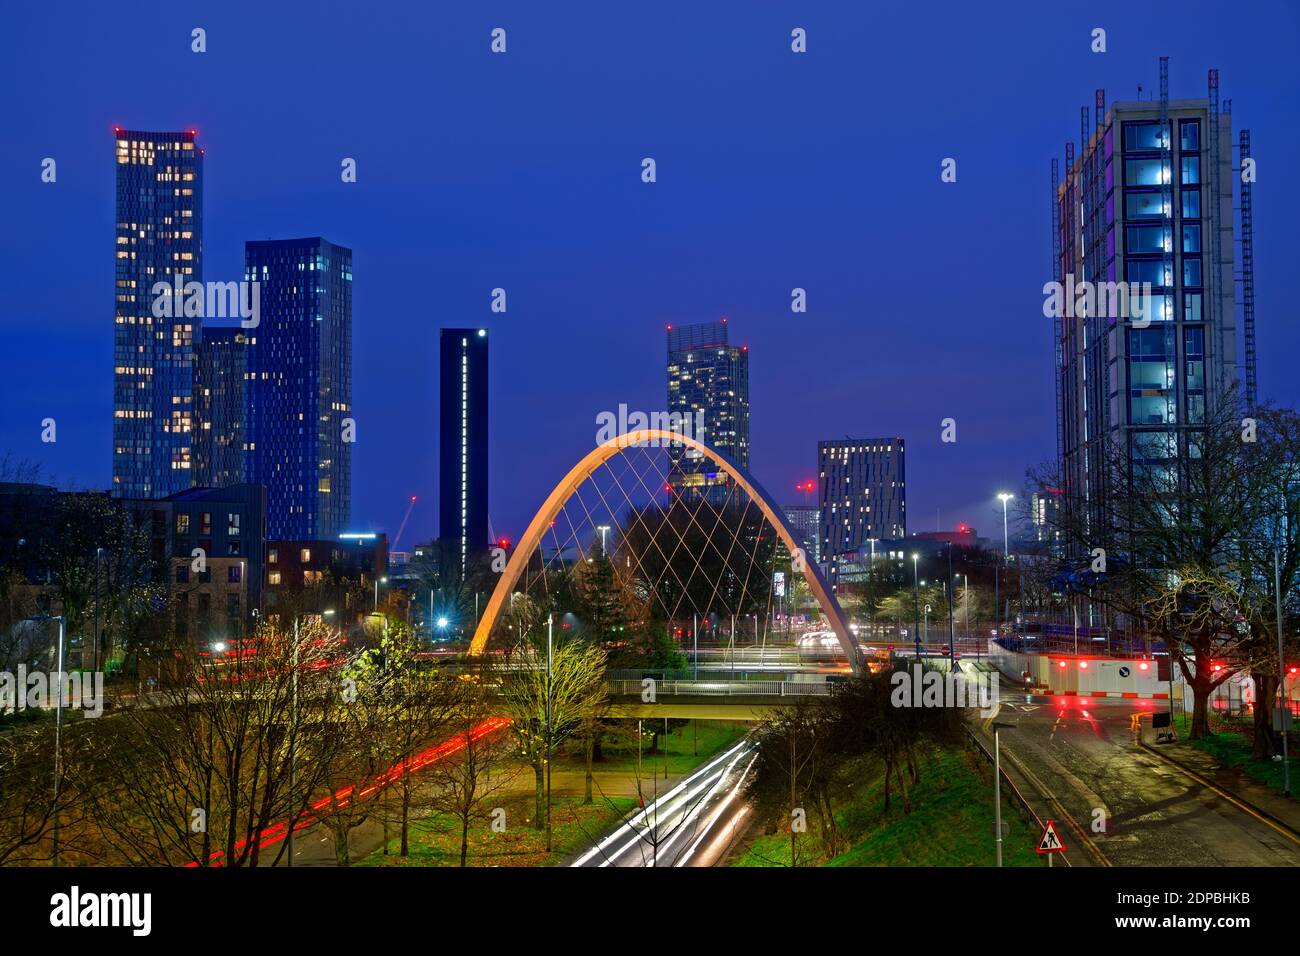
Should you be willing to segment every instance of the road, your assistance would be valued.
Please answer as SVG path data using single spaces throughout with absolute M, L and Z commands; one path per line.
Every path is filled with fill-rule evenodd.
M 1140 748 L 1129 727 L 1133 713 L 1163 708 L 1165 702 L 1067 697 L 1038 697 L 1004 694 L 999 722 L 1017 725 L 1000 733 L 1003 758 L 1010 766 L 1009 772 L 1024 771 L 1034 788 L 1046 790 L 1055 801 L 1045 810 L 1058 818 L 1064 810 L 1066 827 L 1061 834 L 1074 860 L 1084 864 L 1122 866 L 1300 866 L 1300 842 L 1231 802 L 1166 761 Z M 1100 855 L 1077 852 L 1075 845 L 1089 840 Z M 1097 810 L 1105 810 L 1105 832 L 1095 832 L 1093 823 L 1103 818 Z
M 636 814 L 572 863 L 576 867 L 651 867 L 712 866 L 721 858 L 741 831 L 748 809 L 739 793 L 755 757 L 756 748 L 749 738 L 745 738 L 704 765 Z

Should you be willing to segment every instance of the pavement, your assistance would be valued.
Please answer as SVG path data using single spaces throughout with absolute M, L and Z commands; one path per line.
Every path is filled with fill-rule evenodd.
M 1126 866 L 1300 866 L 1300 837 L 1249 805 L 1257 800 L 1263 808 L 1274 798 L 1239 780 L 1200 774 L 1191 764 L 1181 768 L 1139 744 L 1131 728 L 1134 713 L 1149 713 L 1161 705 L 1153 701 L 1005 695 L 998 722 L 1016 725 L 1000 732 L 1003 759 L 1010 772 L 1024 779 L 1042 806 L 1035 811 L 1066 825 L 1060 833 L 1075 865 Z M 1230 796 L 1239 789 L 1243 796 L 1235 802 Z

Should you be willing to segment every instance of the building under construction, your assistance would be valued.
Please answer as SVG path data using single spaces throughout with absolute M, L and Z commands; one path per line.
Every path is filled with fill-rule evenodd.
M 1070 309 L 1054 318 L 1058 467 L 1067 526 L 1101 521 L 1112 468 L 1106 463 L 1122 453 L 1132 475 L 1134 462 L 1175 459 L 1186 452 L 1188 432 L 1204 424 L 1208 413 L 1237 397 L 1252 405 L 1256 399 L 1250 184 L 1238 160 L 1249 155 L 1249 130 L 1240 131 L 1240 156 L 1234 159 L 1230 101 L 1220 103 L 1218 70 L 1210 70 L 1205 98 L 1170 100 L 1167 58 L 1161 58 L 1158 96 L 1107 105 L 1104 90 L 1096 91 L 1094 106 L 1081 108 L 1080 144 L 1066 143 L 1063 178 L 1058 159 L 1051 160 L 1053 274 L 1068 301 L 1081 289 L 1123 282 L 1128 293 L 1149 282 L 1151 295 L 1143 310 L 1108 308 Z M 1240 241 L 1240 274 L 1236 275 L 1236 242 Z M 1235 228 L 1235 209 L 1241 210 L 1241 231 Z

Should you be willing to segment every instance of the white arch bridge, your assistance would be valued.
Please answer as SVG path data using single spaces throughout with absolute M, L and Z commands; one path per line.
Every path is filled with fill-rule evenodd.
M 753 569 L 762 565 L 758 553 L 765 539 L 783 545 L 794 558 L 792 570 L 800 573 L 854 671 L 862 668 L 856 640 L 835 597 L 814 562 L 802 559 L 803 553 L 779 506 L 743 468 L 698 440 L 672 431 L 650 428 L 618 436 L 585 454 L 551 491 L 527 527 L 496 584 L 472 637 L 469 654 L 482 655 L 507 614 L 512 596 L 521 582 L 549 587 L 548 570 L 578 570 L 596 554 L 608 559 L 607 532 L 618 528 L 613 560 L 604 562 L 616 585 L 650 602 L 675 603 L 664 609 L 671 621 L 686 603 L 707 614 L 721 603 L 719 592 L 729 589 L 732 608 L 771 587 L 771 575 L 755 579 Z M 689 490 L 710 465 L 717 470 L 706 474 L 713 494 L 726 493 L 726 500 L 702 506 L 703 497 Z M 739 529 L 726 525 L 723 515 L 739 516 Z M 721 569 L 713 581 L 707 580 L 709 561 Z M 774 531 L 774 538 L 763 533 L 764 526 Z

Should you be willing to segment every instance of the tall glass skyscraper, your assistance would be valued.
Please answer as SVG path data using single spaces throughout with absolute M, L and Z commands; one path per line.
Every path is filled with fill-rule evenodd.
M 1151 283 L 1150 313 L 1145 316 L 1093 309 L 1089 315 L 1069 314 L 1057 321 L 1056 376 L 1062 508 L 1069 509 L 1074 526 L 1102 527 L 1116 460 L 1133 476 L 1138 461 L 1163 467 L 1189 455 L 1188 436 L 1207 422 L 1207 414 L 1237 394 L 1237 327 L 1234 295 L 1233 172 L 1230 113 L 1219 109 L 1217 71 L 1211 71 L 1208 97 L 1176 100 L 1158 99 L 1104 105 L 1104 93 L 1098 90 L 1095 129 L 1088 133 L 1089 108 L 1083 110 L 1084 141 L 1076 161 L 1069 143 L 1064 177 L 1056 185 L 1054 216 L 1054 279 L 1064 287 L 1066 303 L 1074 297 L 1070 285 L 1127 282 L 1130 302 L 1139 283 Z
M 195 403 L 194 444 L 194 485 L 204 487 L 223 487 L 244 482 L 243 427 L 248 337 L 243 328 L 206 326 L 202 332 L 202 340 L 196 348 L 194 394 Z
M 258 326 L 246 329 L 248 378 L 245 384 L 244 457 L 245 481 L 267 486 L 267 533 L 271 540 L 309 541 L 330 539 L 347 530 L 350 519 L 352 441 L 355 437 L 352 404 L 352 250 L 317 237 L 246 242 L 245 281 L 259 283 L 260 313 Z
M 444 328 L 440 330 L 439 353 L 439 537 L 458 560 L 461 575 L 489 547 L 488 506 L 488 337 L 485 329 Z
M 193 359 L 201 322 L 199 317 L 160 317 L 154 315 L 155 283 L 202 282 L 202 187 L 203 151 L 196 146 L 195 131 L 147 132 L 118 129 L 116 133 L 115 305 L 112 493 L 120 498 L 161 498 L 191 487 L 193 463 Z
M 728 344 L 728 326 L 726 318 L 716 322 L 667 327 L 667 412 L 680 414 L 694 428 L 702 422 L 702 434 L 690 435 L 724 454 L 740 467 L 748 469 L 750 445 L 748 347 Z M 729 477 L 699 452 L 680 446 L 669 449 L 672 467 L 668 481 L 683 500 L 707 500 L 716 505 L 724 504 L 731 490 Z

